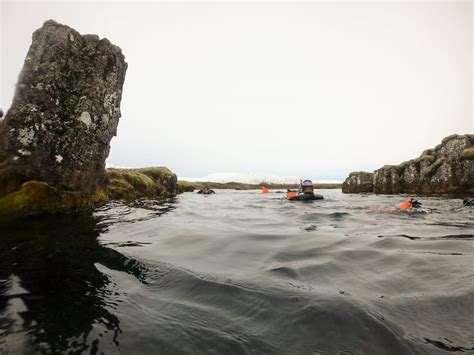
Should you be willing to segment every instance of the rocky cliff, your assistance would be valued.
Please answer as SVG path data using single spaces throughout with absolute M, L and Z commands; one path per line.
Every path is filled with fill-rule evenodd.
M 465 195 L 474 195 L 474 134 L 454 135 L 444 138 L 440 144 L 432 149 L 425 150 L 418 158 L 396 165 L 388 165 L 376 170 L 373 174 L 364 172 L 354 172 L 346 179 L 343 185 L 343 192 L 348 193 L 371 192 L 379 194 L 395 194 L 399 193 L 420 194 L 442 194 Z
M 106 184 L 105 161 L 109 153 L 110 140 L 115 136 L 120 115 L 120 105 L 127 64 L 119 47 L 112 44 L 107 40 L 94 35 L 81 35 L 73 29 L 50 20 L 44 23 L 43 27 L 34 32 L 32 42 L 19 77 L 13 102 L 0 126 L 0 196 L 15 190 L 24 182 L 32 180 L 43 181 L 61 190 L 91 192 Z
M 0 215 L 38 213 L 87 208 L 114 198 L 131 198 L 145 196 L 168 196 L 176 193 L 176 175 L 164 168 L 150 168 L 138 170 L 105 170 L 105 161 L 109 153 L 111 138 L 116 135 L 119 120 L 122 92 L 127 66 L 120 48 L 95 35 L 82 35 L 73 29 L 51 20 L 44 23 L 43 27 L 34 32 L 32 42 L 19 77 L 13 102 L 5 117 L 0 123 Z
M 358 172 L 354 172 L 350 173 L 349 177 L 344 181 L 342 187 L 342 191 L 348 193 L 366 193 L 373 192 L 373 178 L 374 174 L 366 172 L 360 171 Z

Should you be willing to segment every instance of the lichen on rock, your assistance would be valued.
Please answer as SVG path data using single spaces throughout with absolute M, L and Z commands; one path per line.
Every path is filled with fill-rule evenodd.
M 81 35 L 71 28 L 51 20 L 33 34 L 33 39 L 17 84 L 13 103 L 6 116 L 0 123 L 0 215 L 10 214 L 49 213 L 65 210 L 86 208 L 113 198 L 174 194 L 176 190 L 176 176 L 165 168 L 151 168 L 147 170 L 106 173 L 105 163 L 110 147 L 110 141 L 116 133 L 120 115 L 120 105 L 127 64 L 119 47 L 95 35 Z
M 111 139 L 116 133 L 120 115 L 120 105 L 127 64 L 119 47 L 95 35 L 81 35 L 73 29 L 51 20 L 33 34 L 33 40 L 18 81 L 13 103 L 4 120 L 0 121 L 0 217 L 40 213 L 51 213 L 88 208 L 112 199 L 173 196 L 178 192 L 176 175 L 166 168 L 156 167 L 137 169 L 105 169 L 105 161 L 109 153 Z
M 32 42 L 19 77 L 13 102 L 5 117 L 0 123 L 0 197 L 17 189 L 26 181 L 35 180 L 42 181 L 60 190 L 92 193 L 106 183 L 105 163 L 110 147 L 110 141 L 115 134 L 120 116 L 120 105 L 127 64 L 119 47 L 112 44 L 107 40 L 93 35 L 81 35 L 70 27 L 48 20 L 41 28 L 34 32 Z
M 373 191 L 373 184 L 374 174 L 372 173 L 357 171 L 359 172 L 351 172 L 348 178 L 344 182 L 342 186 L 342 191 L 345 193 L 367 193 Z

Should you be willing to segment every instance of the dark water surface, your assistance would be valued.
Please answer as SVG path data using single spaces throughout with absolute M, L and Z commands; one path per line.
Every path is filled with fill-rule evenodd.
M 344 195 L 338 190 L 321 191 L 327 200 L 310 203 L 290 202 L 281 199 L 282 194 L 261 194 L 255 191 L 220 191 L 211 197 L 188 193 L 164 201 L 142 200 L 132 204 L 112 203 L 91 213 L 34 217 L 0 225 L 0 353 L 82 353 L 169 354 L 429 354 L 456 352 L 474 353 L 474 208 L 463 208 L 460 199 L 421 198 L 425 211 L 414 213 L 389 210 L 400 202 L 400 196 Z

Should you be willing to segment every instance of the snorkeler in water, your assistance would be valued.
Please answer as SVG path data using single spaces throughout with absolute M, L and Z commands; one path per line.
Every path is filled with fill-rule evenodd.
M 413 198 L 409 198 L 402 202 L 398 207 L 399 208 L 389 207 L 381 207 L 373 206 L 368 208 L 369 213 L 370 212 L 381 213 L 395 213 L 401 210 L 426 212 L 421 209 L 422 203 Z
M 463 206 L 474 206 L 474 198 L 467 197 L 463 199 Z
M 411 198 L 402 202 L 399 206 L 400 209 L 421 208 L 422 203 L 413 198 Z
M 205 187 L 197 192 L 199 194 L 209 195 L 210 194 L 215 194 L 215 191 L 211 189 L 207 186 L 205 186 Z
M 286 196 L 287 200 L 307 201 L 316 200 L 320 200 L 324 199 L 322 195 L 320 195 L 314 194 L 314 188 L 313 184 L 311 180 L 305 180 L 301 182 L 300 187 L 298 193 L 296 191 L 288 190 Z

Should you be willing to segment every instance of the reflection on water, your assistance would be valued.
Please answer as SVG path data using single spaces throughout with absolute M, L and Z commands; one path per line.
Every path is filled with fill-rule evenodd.
M 209 198 L 187 192 L 175 199 L 157 200 L 140 199 L 130 204 L 115 202 L 91 212 L 33 217 L 2 224 L 0 242 L 0 353 L 76 353 L 247 354 L 365 353 L 370 354 L 474 352 L 474 319 L 474 291 L 473 208 L 460 208 L 457 200 L 423 198 L 425 210 L 420 213 L 390 212 L 399 200 L 397 196 L 343 195 L 338 191 L 325 191 L 326 200 L 307 204 L 289 203 L 276 194 L 263 195 L 249 191 L 219 191 Z
M 143 282 L 140 263 L 100 244 L 97 237 L 106 231 L 106 225 L 101 227 L 100 218 L 93 216 L 92 211 L 72 214 L 32 217 L 1 224 L 0 254 L 0 352 L 9 349 L 12 353 L 37 350 L 50 351 L 54 353 L 68 351 L 78 352 L 87 351 L 95 352 L 101 339 L 107 338 L 108 343 L 119 348 L 120 320 L 114 314 L 118 293 L 111 290 L 111 281 L 108 276 L 98 270 L 97 264 L 103 265 L 110 269 L 125 272 L 133 275 Z M 155 206 L 150 209 L 150 216 L 159 216 L 173 208 L 168 204 L 159 204 L 155 202 Z M 33 338 L 32 342 L 18 340 L 15 334 L 19 332 L 26 333 Z M 140 201 L 136 201 L 133 206 L 144 206 Z

